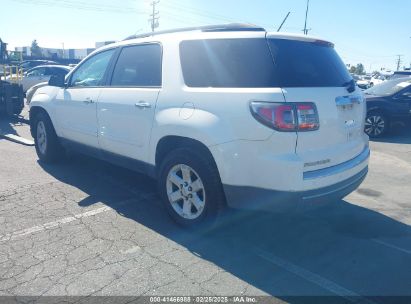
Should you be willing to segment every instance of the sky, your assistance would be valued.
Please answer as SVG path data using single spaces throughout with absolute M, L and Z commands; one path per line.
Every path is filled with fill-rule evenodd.
M 96 41 L 121 40 L 132 34 L 150 32 L 149 16 L 152 8 L 148 0 L 0 0 L 0 38 L 9 44 L 9 49 L 19 46 L 29 46 L 35 38 L 41 47 L 62 48 L 63 42 L 65 49 L 94 47 Z M 337 51 L 347 64 L 363 64 L 368 72 L 382 68 L 396 70 L 397 55 L 402 55 L 402 66 L 411 66 L 411 0 L 310 0 L 308 19 L 309 34 L 335 42 Z M 236 22 L 245 22 L 260 25 L 271 31 L 276 31 L 287 13 L 292 12 L 281 31 L 302 34 L 304 23 L 307 0 L 161 0 L 157 7 L 160 17 L 158 30 L 213 24 Z

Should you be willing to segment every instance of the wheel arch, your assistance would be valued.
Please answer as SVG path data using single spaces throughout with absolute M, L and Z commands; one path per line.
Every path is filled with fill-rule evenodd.
M 392 117 L 391 116 L 389 111 L 381 107 L 377 106 L 372 106 L 367 109 L 367 116 L 370 113 L 375 112 L 383 114 L 388 120 Z
M 163 160 L 170 151 L 180 148 L 187 148 L 192 149 L 199 153 L 201 153 L 206 156 L 210 158 L 217 167 L 215 160 L 211 152 L 207 146 L 201 142 L 195 139 L 187 137 L 175 135 L 168 135 L 161 138 L 157 143 L 155 151 L 155 165 L 157 169 Z
M 52 121 L 50 116 L 46 109 L 40 106 L 32 106 L 30 109 L 29 115 L 30 125 L 30 131 L 33 138 L 35 136 L 34 132 L 35 128 L 34 123 L 34 119 L 39 113 L 43 113 Z M 54 127 L 54 124 L 53 125 Z

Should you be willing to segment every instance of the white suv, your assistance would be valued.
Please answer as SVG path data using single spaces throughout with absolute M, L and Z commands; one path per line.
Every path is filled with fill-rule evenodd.
M 363 97 L 331 43 L 308 37 L 266 32 L 263 28 L 237 24 L 160 32 L 132 37 L 121 42 L 98 49 L 81 62 L 65 79 L 53 76 L 48 86 L 38 90 L 31 103 L 30 117 L 32 134 L 35 139 L 37 153 L 41 161 L 54 161 L 63 154 L 63 148 L 79 151 L 150 175 L 158 180 L 160 193 L 169 213 L 178 223 L 188 226 L 197 226 L 207 220 L 214 220 L 225 205 L 233 207 L 278 209 L 286 206 L 305 205 L 314 202 L 340 199 L 358 187 L 367 174 L 369 153 L 368 138 L 364 133 L 365 104 Z

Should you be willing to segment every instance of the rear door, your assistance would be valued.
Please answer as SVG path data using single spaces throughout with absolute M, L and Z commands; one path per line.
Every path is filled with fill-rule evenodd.
M 121 51 L 114 67 L 109 86 L 102 88 L 97 107 L 97 115 L 99 126 L 99 143 L 102 150 L 114 154 L 145 161 L 157 99 L 162 85 L 162 52 L 161 45 L 157 43 L 151 43 L 149 44 L 142 44 L 123 47 Z
M 365 105 L 361 91 L 354 84 L 344 64 L 336 53 L 332 44 L 324 41 L 310 40 L 297 40 L 277 39 L 269 37 L 268 41 L 273 55 L 275 64 L 286 102 L 312 102 L 316 105 L 320 122 L 320 130 L 305 132 L 298 132 L 296 152 L 306 163 L 322 163 L 314 169 L 335 165 L 348 160 L 358 155 L 364 149 L 367 139 L 363 132 L 364 128 Z

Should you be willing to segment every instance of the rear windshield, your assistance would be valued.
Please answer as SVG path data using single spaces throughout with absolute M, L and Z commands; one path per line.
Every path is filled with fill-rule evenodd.
M 274 87 L 343 87 L 352 79 L 347 69 L 331 45 L 322 43 L 314 43 L 280 39 L 250 38 L 252 39 L 219 39 L 183 41 L 180 45 L 180 56 L 185 84 L 190 87 L 216 87 L 251 88 Z

